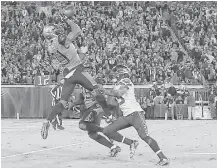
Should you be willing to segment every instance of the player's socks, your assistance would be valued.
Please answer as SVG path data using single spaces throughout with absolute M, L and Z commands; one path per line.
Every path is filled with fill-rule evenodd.
M 161 159 L 168 158 L 163 154 L 164 153 L 160 150 L 156 152 L 157 156 Z
M 97 137 L 93 137 L 95 136 L 91 137 L 93 136 L 89 135 L 91 139 L 92 139 L 101 144 L 109 148 L 111 148 L 113 145 L 111 142 L 101 135 L 97 134 Z
M 129 145 L 131 145 L 133 142 L 134 141 L 128 138 L 124 137 L 123 136 L 122 143 Z
M 113 132 L 108 135 L 105 136 L 107 136 L 111 139 L 116 140 L 114 141 L 125 143 L 123 144 L 131 145 L 133 142 L 133 140 L 127 138 L 122 136 L 120 133 L 116 132 Z
M 47 120 L 51 122 L 56 116 L 57 115 L 64 109 L 64 107 L 62 103 L 60 103 L 56 104 L 53 108 L 52 111 L 49 115 L 47 119 Z

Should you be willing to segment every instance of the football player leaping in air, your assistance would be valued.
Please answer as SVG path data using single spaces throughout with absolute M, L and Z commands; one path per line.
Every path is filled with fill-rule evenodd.
M 71 27 L 71 31 L 68 35 L 64 34 L 60 34 L 54 25 L 49 25 L 44 27 L 43 34 L 45 38 L 47 45 L 47 49 L 49 53 L 54 53 L 55 56 L 58 52 L 59 57 L 55 57 L 65 69 L 63 71 L 64 81 L 65 81 L 63 86 L 61 95 L 60 102 L 53 107 L 51 112 L 46 120 L 43 124 L 41 131 L 41 135 L 43 139 L 46 139 L 48 135 L 48 131 L 51 123 L 54 118 L 67 106 L 67 102 L 70 96 L 73 92 L 76 84 L 79 84 L 86 89 L 93 92 L 93 94 L 97 93 L 98 97 L 101 102 L 106 101 L 103 96 L 100 96 L 100 90 L 96 82 L 88 72 L 84 72 L 84 67 L 80 57 L 77 52 L 77 50 L 73 42 L 78 35 L 81 34 L 81 30 L 79 26 L 72 21 L 69 17 L 73 16 L 74 12 L 75 12 L 72 6 L 70 6 L 65 9 L 65 15 L 68 17 L 66 21 Z
M 140 106 L 136 99 L 134 91 L 134 86 L 130 79 L 128 75 L 130 71 L 127 67 L 120 65 L 119 65 L 115 67 L 115 70 L 118 74 L 119 78 L 117 84 L 113 90 L 112 91 L 106 90 L 104 90 L 105 95 L 114 96 L 118 98 L 121 98 L 120 103 L 120 108 L 123 113 L 123 117 L 121 117 L 116 120 L 112 123 L 104 128 L 102 132 L 108 137 L 117 140 L 113 138 L 114 132 L 133 126 L 135 128 L 140 138 L 146 142 L 150 147 L 158 156 L 161 160 L 157 163 L 162 166 L 169 164 L 169 160 L 163 153 L 160 149 L 157 142 L 152 138 L 149 135 L 144 115 L 144 111 L 143 110 Z M 125 140 L 120 137 L 119 141 L 123 141 Z

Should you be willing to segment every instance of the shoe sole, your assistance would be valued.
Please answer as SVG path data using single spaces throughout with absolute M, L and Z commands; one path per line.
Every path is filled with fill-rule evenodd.
M 170 164 L 170 161 L 168 159 L 165 163 L 164 161 L 164 164 L 157 164 L 160 166 L 165 166 Z
M 169 161 L 168 163 L 164 163 L 163 165 L 158 164 L 161 166 L 165 166 L 169 165 Z
M 121 153 L 121 149 L 117 149 L 115 153 L 112 155 L 109 156 L 112 157 L 116 157 L 117 156 L 120 151 Z

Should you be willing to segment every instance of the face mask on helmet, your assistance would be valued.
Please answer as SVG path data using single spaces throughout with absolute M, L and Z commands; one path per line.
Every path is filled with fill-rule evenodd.
M 116 78 L 120 80 L 120 79 L 125 78 L 129 78 L 130 76 L 130 71 L 127 67 L 123 66 L 124 67 L 117 67 L 116 70 Z

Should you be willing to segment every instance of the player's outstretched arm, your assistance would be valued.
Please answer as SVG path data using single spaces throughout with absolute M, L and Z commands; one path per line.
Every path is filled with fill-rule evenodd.
M 74 41 L 77 36 L 82 33 L 82 31 L 78 25 L 70 19 L 67 19 L 66 22 L 70 25 L 71 29 L 71 32 L 69 33 L 67 39 L 68 37 L 68 40 L 72 42 L 73 41 Z

